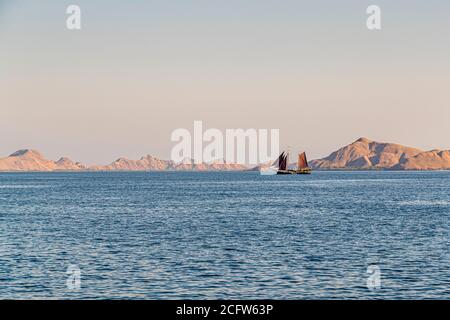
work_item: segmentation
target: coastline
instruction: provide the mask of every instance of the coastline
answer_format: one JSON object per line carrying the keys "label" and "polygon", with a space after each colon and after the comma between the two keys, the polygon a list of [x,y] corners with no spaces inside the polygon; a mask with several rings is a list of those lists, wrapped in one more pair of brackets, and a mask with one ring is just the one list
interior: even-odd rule
{"label": "coastline", "polygon": [[[168,172],[173,173],[259,173],[259,171],[250,169],[248,170],[47,170],[49,171],[41,170],[0,170],[0,174],[7,173],[98,173],[110,173],[117,172],[130,173],[134,172],[139,173],[164,173]],[[327,169],[322,168],[318,169],[313,169],[313,172],[450,172],[450,168],[448,169],[399,169],[379,168],[375,169],[365,168],[358,169],[350,168],[339,168]]]}

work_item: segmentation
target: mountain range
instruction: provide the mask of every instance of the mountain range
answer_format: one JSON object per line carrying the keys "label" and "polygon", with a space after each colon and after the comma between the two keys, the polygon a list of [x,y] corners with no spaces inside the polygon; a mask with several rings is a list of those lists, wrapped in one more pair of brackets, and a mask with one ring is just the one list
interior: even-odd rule
{"label": "mountain range", "polygon": [[450,169],[450,150],[435,150],[425,151],[415,148],[403,146],[398,144],[378,142],[370,140],[366,138],[361,138],[348,145],[339,149],[323,159],[319,159],[310,161],[311,167],[317,169],[380,169],[403,170],[439,170]]}
{"label": "mountain range", "polygon": [[28,149],[23,149],[13,153],[9,156],[4,158],[0,158],[0,171],[162,171],[166,170],[183,171],[222,171],[245,170],[249,167],[238,164],[230,164],[223,161],[218,161],[207,163],[195,164],[193,160],[187,159],[179,163],[167,160],[162,160],[149,155],[145,156],[138,160],[133,160],[125,158],[120,158],[107,165],[86,166],[79,162],[75,162],[68,158],[64,157],[56,161],[46,159],[39,151]]}
{"label": "mountain range", "polygon": [[[324,170],[343,169],[363,170],[372,169],[408,170],[450,170],[450,150],[435,150],[425,151],[392,143],[385,143],[373,141],[366,138],[359,138],[354,142],[335,151],[325,158],[310,161],[309,165],[314,169]],[[248,170],[248,166],[218,161],[207,163],[195,164],[190,158],[178,163],[168,160],[163,160],[147,155],[137,160],[133,160],[125,158],[120,158],[107,165],[86,166],[79,162],[63,157],[56,161],[46,159],[40,152],[30,149],[24,149],[15,152],[8,157],[0,158],[0,171],[162,171],[166,170],[181,171],[237,171]],[[251,170],[257,170],[258,166]]]}

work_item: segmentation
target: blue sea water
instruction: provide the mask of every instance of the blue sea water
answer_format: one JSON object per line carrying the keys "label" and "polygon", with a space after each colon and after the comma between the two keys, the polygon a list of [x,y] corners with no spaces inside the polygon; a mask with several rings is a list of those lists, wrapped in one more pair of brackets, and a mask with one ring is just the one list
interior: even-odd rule
{"label": "blue sea water", "polygon": [[[0,173],[0,298],[35,299],[117,299],[338,299],[450,299],[449,237],[450,201],[450,172],[385,172],[315,172],[310,175],[264,176],[251,172],[241,173],[172,172]],[[79,289],[67,285],[67,268],[74,264],[81,272]],[[380,280],[374,288],[367,283],[374,275]]]}

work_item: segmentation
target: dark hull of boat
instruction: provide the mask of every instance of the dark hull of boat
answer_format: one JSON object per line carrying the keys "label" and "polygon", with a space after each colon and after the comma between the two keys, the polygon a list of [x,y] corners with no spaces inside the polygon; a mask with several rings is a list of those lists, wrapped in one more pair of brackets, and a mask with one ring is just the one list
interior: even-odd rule
{"label": "dark hull of boat", "polygon": [[311,169],[303,169],[299,170],[279,170],[278,169],[277,174],[311,174]]}

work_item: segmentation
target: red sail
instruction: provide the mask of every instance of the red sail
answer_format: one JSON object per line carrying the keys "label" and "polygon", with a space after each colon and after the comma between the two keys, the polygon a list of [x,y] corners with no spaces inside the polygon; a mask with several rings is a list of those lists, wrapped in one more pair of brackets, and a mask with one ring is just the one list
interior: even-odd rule
{"label": "red sail", "polygon": [[298,157],[298,169],[304,169],[308,168],[308,165],[306,155],[304,151],[303,153],[299,154]]}

